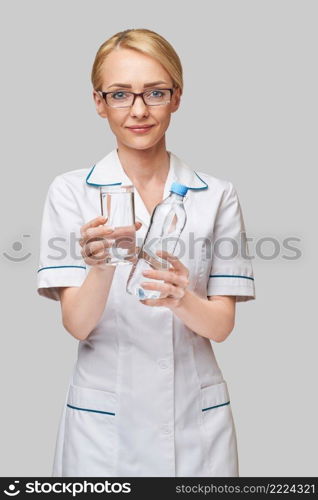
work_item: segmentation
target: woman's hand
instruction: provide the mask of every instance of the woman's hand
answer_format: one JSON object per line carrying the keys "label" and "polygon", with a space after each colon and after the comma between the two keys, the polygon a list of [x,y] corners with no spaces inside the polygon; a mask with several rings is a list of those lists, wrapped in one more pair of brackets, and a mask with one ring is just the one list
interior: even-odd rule
{"label": "woman's hand", "polygon": [[152,269],[143,271],[143,275],[148,278],[160,280],[164,280],[164,283],[148,282],[142,282],[141,285],[145,290],[158,290],[162,293],[159,299],[148,299],[140,300],[141,303],[151,306],[164,306],[170,308],[178,307],[181,303],[186,293],[187,288],[189,284],[189,271],[176,256],[172,255],[165,251],[157,251],[156,254],[173,265],[167,270],[158,270]]}
{"label": "woman's hand", "polygon": [[[86,264],[90,266],[97,266],[103,268],[107,266],[106,261],[109,256],[109,249],[115,244],[116,240],[122,241],[121,247],[128,244],[135,244],[130,242],[129,237],[130,236],[130,240],[134,235],[130,234],[129,236],[126,228],[117,228],[115,229],[106,224],[108,217],[98,217],[85,224],[79,229],[82,237],[80,240],[80,246],[82,247],[81,254]],[[139,230],[142,224],[139,222],[135,222],[135,230]]]}

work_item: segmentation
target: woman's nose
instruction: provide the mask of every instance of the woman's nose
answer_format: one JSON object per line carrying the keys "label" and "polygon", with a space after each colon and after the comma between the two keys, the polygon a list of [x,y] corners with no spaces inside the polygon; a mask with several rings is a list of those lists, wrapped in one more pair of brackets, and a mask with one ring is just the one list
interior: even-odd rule
{"label": "woman's nose", "polygon": [[148,107],[144,102],[142,98],[142,96],[137,96],[136,95],[134,104],[131,107],[131,114],[136,116],[137,115],[143,115],[148,114]]}

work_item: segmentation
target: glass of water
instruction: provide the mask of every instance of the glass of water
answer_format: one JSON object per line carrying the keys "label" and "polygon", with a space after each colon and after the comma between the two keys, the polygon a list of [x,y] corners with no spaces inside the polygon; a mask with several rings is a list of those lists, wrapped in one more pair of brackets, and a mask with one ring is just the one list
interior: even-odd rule
{"label": "glass of water", "polygon": [[106,263],[110,264],[131,263],[134,259],[136,252],[136,238],[135,219],[134,196],[134,185],[115,185],[113,186],[101,186],[100,190],[101,212],[102,216],[107,217],[106,224],[112,227],[116,230],[116,239],[113,238],[112,245],[109,249],[109,254]]}

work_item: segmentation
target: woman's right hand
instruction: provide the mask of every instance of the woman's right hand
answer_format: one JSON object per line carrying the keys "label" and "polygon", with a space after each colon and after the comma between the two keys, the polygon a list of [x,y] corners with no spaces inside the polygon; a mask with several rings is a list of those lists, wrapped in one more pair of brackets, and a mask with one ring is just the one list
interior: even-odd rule
{"label": "woman's right hand", "polygon": [[[104,267],[106,265],[106,260],[109,255],[109,249],[113,245],[116,238],[120,238],[122,235],[120,228],[115,229],[106,224],[107,217],[100,216],[81,226],[80,231],[81,235],[80,244],[82,248],[81,253],[82,257],[87,265],[92,266]],[[135,229],[139,230],[142,224],[139,222],[135,222]]]}

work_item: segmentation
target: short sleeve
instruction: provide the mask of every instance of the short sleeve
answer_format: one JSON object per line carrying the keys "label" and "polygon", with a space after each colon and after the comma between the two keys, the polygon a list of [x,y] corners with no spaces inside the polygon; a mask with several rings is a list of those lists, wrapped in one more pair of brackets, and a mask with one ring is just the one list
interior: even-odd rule
{"label": "short sleeve", "polygon": [[80,228],[83,224],[82,217],[79,209],[79,205],[70,186],[65,181],[61,174],[54,179],[49,187],[44,205],[41,228],[40,241],[40,251],[39,266],[37,272],[37,291],[39,295],[55,300],[59,300],[59,296],[57,287],[74,286],[81,286],[86,276],[86,266],[81,254],[81,248],[79,244],[80,234]]}
{"label": "short sleeve", "polygon": [[213,234],[213,244],[212,263],[210,271],[207,289],[207,296],[220,295],[236,295],[236,302],[241,302],[256,299],[254,277],[251,259],[249,255],[248,245],[242,211],[236,190],[232,183],[228,181],[228,186],[223,195],[218,211],[215,222]]}

